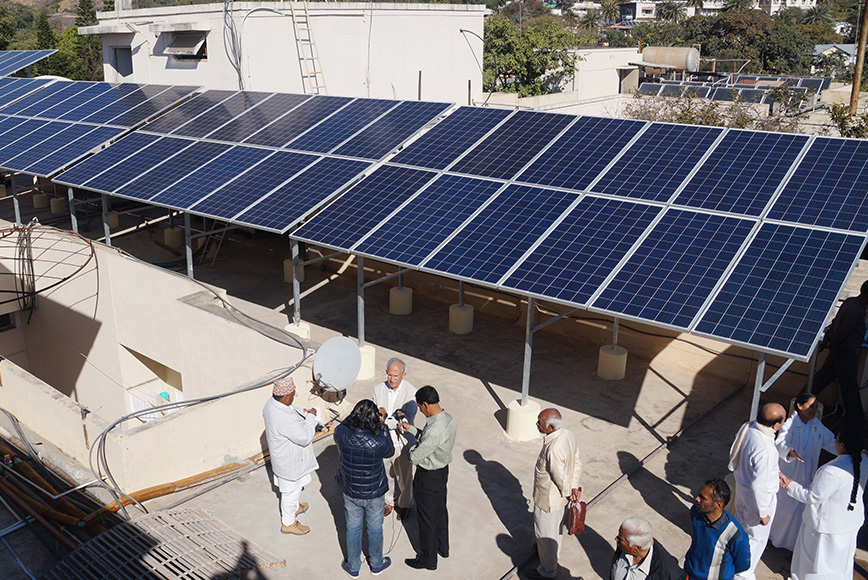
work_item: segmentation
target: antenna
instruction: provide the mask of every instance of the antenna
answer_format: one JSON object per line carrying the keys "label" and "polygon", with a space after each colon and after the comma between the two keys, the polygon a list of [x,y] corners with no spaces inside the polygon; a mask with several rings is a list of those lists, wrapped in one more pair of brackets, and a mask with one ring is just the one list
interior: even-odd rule
{"label": "antenna", "polygon": [[356,342],[346,337],[334,337],[324,342],[317,351],[313,364],[314,377],[318,385],[324,390],[338,392],[344,391],[356,378],[361,368],[361,354]]}

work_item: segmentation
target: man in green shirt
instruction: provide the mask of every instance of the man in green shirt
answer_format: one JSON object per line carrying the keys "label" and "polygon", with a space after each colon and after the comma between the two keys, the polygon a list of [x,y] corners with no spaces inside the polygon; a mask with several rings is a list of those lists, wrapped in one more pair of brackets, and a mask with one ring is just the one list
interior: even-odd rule
{"label": "man in green shirt", "polygon": [[445,558],[449,555],[447,497],[448,464],[452,461],[452,454],[458,423],[440,407],[438,392],[431,386],[424,386],[417,391],[415,397],[419,411],[426,417],[426,423],[421,432],[415,427],[406,422],[402,423],[402,428],[417,437],[417,443],[409,449],[410,462],[417,467],[413,483],[413,489],[419,520],[419,550],[415,558],[404,560],[407,565],[415,569],[436,570],[438,556]]}

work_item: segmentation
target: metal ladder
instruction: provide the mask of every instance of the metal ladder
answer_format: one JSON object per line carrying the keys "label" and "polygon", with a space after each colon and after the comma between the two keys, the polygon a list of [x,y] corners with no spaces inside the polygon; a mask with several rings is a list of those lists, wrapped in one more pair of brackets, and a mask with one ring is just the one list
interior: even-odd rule
{"label": "metal ladder", "polygon": [[[290,6],[297,44],[299,59],[302,64],[303,74],[302,74],[307,93],[328,95],[317,49],[310,24],[310,16],[307,0],[303,0],[299,2],[290,2]],[[302,4],[303,11],[297,9],[296,4]]]}

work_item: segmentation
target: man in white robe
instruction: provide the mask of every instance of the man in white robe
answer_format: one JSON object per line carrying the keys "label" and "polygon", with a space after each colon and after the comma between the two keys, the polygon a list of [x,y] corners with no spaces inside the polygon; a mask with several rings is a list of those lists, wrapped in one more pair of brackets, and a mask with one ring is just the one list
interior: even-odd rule
{"label": "man in white robe", "polygon": [[761,408],[756,422],[746,422],[739,431],[731,448],[729,468],[733,471],[736,484],[735,516],[748,534],[751,556],[750,568],[734,576],[738,580],[756,580],[755,571],[769,538],[771,523],[775,513],[777,492],[780,484],[778,461],[779,456],[774,444],[775,435],[780,429],[786,417],[786,410],[778,403],[768,403]]}

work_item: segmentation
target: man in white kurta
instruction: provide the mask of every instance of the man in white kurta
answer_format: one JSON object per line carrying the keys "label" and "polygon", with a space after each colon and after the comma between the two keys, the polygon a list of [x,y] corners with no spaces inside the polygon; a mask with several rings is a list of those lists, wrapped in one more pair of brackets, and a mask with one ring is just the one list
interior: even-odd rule
{"label": "man in white kurta", "polygon": [[558,410],[552,408],[543,410],[538,417],[537,428],[543,435],[543,445],[535,465],[533,494],[534,504],[534,526],[540,563],[536,569],[531,568],[525,573],[530,579],[553,578],[557,577],[557,564],[566,516],[566,507],[569,500],[579,501],[581,491],[579,487],[581,468],[578,444],[575,435],[567,429],[562,428],[562,419]]}
{"label": "man in white kurta", "polygon": [[[804,405],[799,405],[797,400],[796,410],[791,417],[786,420],[778,434],[775,443],[780,459],[779,464],[781,473],[808,489],[816,472],[821,451],[825,450],[836,455],[834,434],[816,418],[817,404],[815,397],[806,398]],[[802,516],[805,505],[789,496],[786,489],[780,488],[777,493],[777,504],[775,517],[771,525],[770,540],[774,546],[793,551],[802,521]]]}
{"label": "man in white kurta", "polygon": [[747,532],[750,544],[751,560],[749,569],[734,576],[738,580],[755,580],[755,571],[769,538],[771,523],[775,513],[777,492],[780,483],[778,462],[779,456],[774,444],[775,435],[782,425],[786,416],[785,408],[776,403],[770,403],[761,407],[757,421],[745,423],[739,431],[731,448],[729,468],[733,471],[736,484],[735,516]]}
{"label": "man in white kurta", "polygon": [[296,519],[297,515],[309,509],[307,503],[299,503],[301,492],[304,486],[312,481],[311,473],[319,467],[313,450],[312,443],[318,423],[315,409],[305,411],[292,405],[295,395],[295,386],[290,376],[274,382],[272,397],[267,402],[263,410],[266,437],[274,478],[274,483],[280,491],[281,533],[300,535],[309,533],[309,527],[302,524]]}
{"label": "man in white kurta", "polygon": [[395,506],[398,519],[403,519],[410,515],[412,499],[413,466],[410,461],[405,435],[398,428],[399,421],[394,417],[395,411],[400,409],[404,414],[404,419],[413,426],[417,407],[415,401],[416,388],[404,378],[406,374],[406,364],[398,358],[391,358],[386,365],[387,380],[374,386],[373,400],[385,418],[385,423],[388,427],[395,451],[394,455],[384,460],[388,484],[388,490],[385,497],[385,513],[387,517]]}

